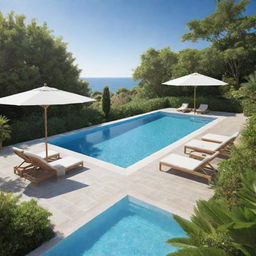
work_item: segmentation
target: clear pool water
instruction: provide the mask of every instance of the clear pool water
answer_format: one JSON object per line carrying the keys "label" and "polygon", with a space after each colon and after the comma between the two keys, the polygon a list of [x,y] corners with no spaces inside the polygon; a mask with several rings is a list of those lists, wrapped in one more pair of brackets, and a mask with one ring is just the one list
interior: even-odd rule
{"label": "clear pool water", "polygon": [[175,222],[170,213],[158,208],[145,203],[129,196],[127,196],[83,226],[79,229],[63,240],[50,250],[43,255],[46,256],[107,256],[164,256],[178,249],[171,246],[166,243],[167,240],[174,237],[182,237],[186,235],[179,225]]}
{"label": "clear pool water", "polygon": [[193,116],[178,114],[171,114],[159,111],[157,112],[138,117],[108,125],[91,129],[84,131],[50,140],[52,144],[90,156],[113,164],[125,168],[171,144],[201,127],[214,120],[214,118],[209,118],[198,116]]}

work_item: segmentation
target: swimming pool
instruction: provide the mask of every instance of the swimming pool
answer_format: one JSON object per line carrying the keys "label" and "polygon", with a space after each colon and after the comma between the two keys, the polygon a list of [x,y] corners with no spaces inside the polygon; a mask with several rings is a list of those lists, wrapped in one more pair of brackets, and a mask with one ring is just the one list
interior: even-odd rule
{"label": "swimming pool", "polygon": [[181,228],[175,221],[170,213],[129,196],[127,196],[70,235],[44,254],[44,256],[54,256],[58,255],[65,256],[137,256],[164,256],[178,249],[167,244],[166,241],[171,238],[185,236],[184,232]]}
{"label": "swimming pool", "polygon": [[214,120],[214,118],[170,113],[159,111],[156,112],[118,122],[94,128],[68,135],[56,138],[49,141],[52,144],[80,153],[108,162],[121,167],[126,168],[150,155],[175,142],[185,136]]}

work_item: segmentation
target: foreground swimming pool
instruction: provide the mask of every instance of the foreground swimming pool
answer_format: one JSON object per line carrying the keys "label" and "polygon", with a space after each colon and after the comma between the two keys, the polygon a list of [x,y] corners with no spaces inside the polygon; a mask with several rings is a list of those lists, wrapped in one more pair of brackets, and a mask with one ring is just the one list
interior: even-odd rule
{"label": "foreground swimming pool", "polygon": [[174,220],[170,213],[129,196],[127,196],[89,222],[73,233],[50,250],[43,255],[46,256],[54,256],[58,255],[65,256],[137,256],[164,256],[171,252],[176,251],[178,248],[170,246],[165,242],[172,237],[181,237],[186,236],[184,232]]}
{"label": "foreground swimming pool", "polygon": [[160,111],[107,125],[78,132],[74,134],[65,136],[50,140],[50,143],[80,153],[108,162],[121,167],[126,168],[152,154],[169,145],[214,120],[214,118],[210,118],[199,116],[194,116],[169,113]]}

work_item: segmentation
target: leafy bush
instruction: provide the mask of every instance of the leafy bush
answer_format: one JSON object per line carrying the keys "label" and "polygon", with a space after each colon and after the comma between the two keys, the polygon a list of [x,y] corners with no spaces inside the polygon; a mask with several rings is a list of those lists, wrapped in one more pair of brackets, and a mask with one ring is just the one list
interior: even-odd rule
{"label": "leafy bush", "polygon": [[[103,113],[98,110],[97,108],[84,106],[84,107],[76,109],[71,109],[67,108],[60,114],[59,110],[50,112],[48,117],[48,132],[49,136],[89,126],[97,124],[102,123],[104,119],[103,117]],[[34,139],[44,137],[44,130],[43,119],[42,115],[32,115],[21,119],[12,120],[12,128],[14,136],[10,140],[6,141],[11,144]]]}
{"label": "leafy bush", "polygon": [[2,148],[2,144],[5,140],[10,138],[11,134],[11,129],[9,123],[8,125],[9,120],[4,116],[0,115],[0,149]]}
{"label": "leafy bush", "polygon": [[46,241],[53,237],[53,233],[50,222],[49,218],[51,215],[48,211],[38,206],[36,201],[32,200],[25,202],[20,203],[19,200],[20,197],[14,196],[10,193],[6,194],[1,191],[0,196],[0,256],[6,256],[25,255]]}
{"label": "leafy bush", "polygon": [[229,159],[220,163],[218,170],[218,174],[214,185],[215,189],[215,198],[223,199],[227,200],[229,207],[232,207],[237,204],[237,192],[241,185],[241,179],[242,175],[248,172],[255,171],[256,167],[256,150],[255,152],[256,144],[256,116],[252,116],[249,121],[246,127],[242,132],[241,141],[239,145],[233,148],[232,153],[232,157]]}
{"label": "leafy bush", "polygon": [[[233,112],[238,113],[242,112],[242,107],[239,101],[235,99],[215,98],[198,97],[196,103],[197,107],[201,104],[208,104],[210,110],[214,111]],[[185,102],[190,104],[191,107],[193,107],[193,98],[191,97],[167,97],[170,101],[170,105],[175,108],[180,107],[181,104]]]}
{"label": "leafy bush", "polygon": [[[181,247],[182,249],[176,253],[169,254],[170,256],[201,255],[226,255],[233,256],[237,255],[252,256],[256,255],[256,175],[255,171],[250,171],[245,174],[241,175],[241,188],[237,191],[237,195],[239,202],[238,206],[234,207],[231,209],[221,202],[212,199],[208,201],[198,201],[194,214],[191,219],[191,222],[178,216],[173,216],[176,220],[187,233],[188,237],[171,239],[167,242],[175,246]],[[209,254],[218,248],[215,254]],[[205,249],[204,253],[200,254],[201,249]],[[191,249],[193,249],[190,254],[189,255]]]}
{"label": "leafy bush", "polygon": [[110,115],[110,119],[113,120],[127,117],[144,113],[159,109],[166,108],[170,107],[170,103],[168,99],[169,98],[154,98],[156,99],[152,99],[141,101],[143,100],[137,101],[132,101],[126,104],[117,107],[113,107],[111,112]]}

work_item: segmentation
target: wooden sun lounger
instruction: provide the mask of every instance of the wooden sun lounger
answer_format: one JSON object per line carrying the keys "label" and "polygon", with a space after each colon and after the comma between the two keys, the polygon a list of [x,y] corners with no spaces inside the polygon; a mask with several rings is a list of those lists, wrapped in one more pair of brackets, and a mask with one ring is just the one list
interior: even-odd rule
{"label": "wooden sun lounger", "polygon": [[[23,175],[23,171],[24,171],[31,168],[33,165],[32,166],[30,159],[26,156],[26,152],[28,152],[24,150],[19,148],[14,147],[13,146],[12,151],[22,159],[23,159],[22,163],[17,166],[14,167],[14,173],[22,177]],[[48,153],[48,161],[52,161],[60,158],[60,154],[58,152],[51,150],[49,150]],[[45,151],[42,152],[37,154],[36,155],[44,159],[46,158]]]}
{"label": "wooden sun lounger", "polygon": [[212,171],[216,171],[215,169],[210,163],[219,153],[220,152],[215,152],[214,154],[209,156],[202,160],[199,160],[187,157],[172,153],[161,160],[159,164],[159,170],[162,171],[162,166],[166,166],[177,170],[191,174],[208,179],[210,181],[212,177],[213,176],[209,174],[209,170]]}
{"label": "wooden sun lounger", "polygon": [[192,111],[191,110],[189,107],[188,109],[189,103],[184,103],[180,106],[182,107],[177,108],[177,111],[185,113],[186,112]]}
{"label": "wooden sun lounger", "polygon": [[72,170],[78,167],[83,166],[83,161],[80,160],[73,157],[66,157],[49,163],[42,158],[37,156],[37,155],[30,153],[26,153],[26,155],[30,160],[33,167],[23,172],[23,176],[24,178],[29,180],[34,183],[39,183],[51,177],[55,176],[59,176],[59,174],[65,174],[67,171]]}
{"label": "wooden sun lounger", "polygon": [[200,104],[199,108],[194,111],[197,113],[202,113],[200,114],[205,113],[208,111],[208,105],[206,104]]}
{"label": "wooden sun lounger", "polygon": [[194,139],[185,144],[184,149],[184,153],[186,154],[188,149],[193,151],[204,152],[202,153],[212,154],[218,151],[220,155],[222,155],[228,157],[230,156],[230,148],[234,143],[234,142],[237,137],[237,133],[234,134],[234,135],[230,137],[225,141],[224,141],[221,143],[210,142],[201,140],[198,140]]}

